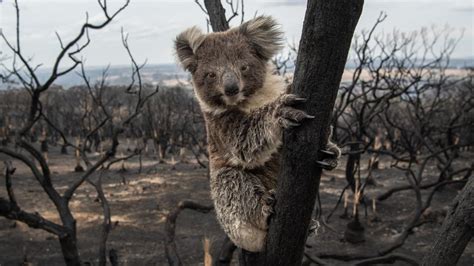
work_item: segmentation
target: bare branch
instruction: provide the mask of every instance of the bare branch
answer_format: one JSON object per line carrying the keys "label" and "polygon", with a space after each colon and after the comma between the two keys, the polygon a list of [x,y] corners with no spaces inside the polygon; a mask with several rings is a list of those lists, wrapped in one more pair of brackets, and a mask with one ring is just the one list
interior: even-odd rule
{"label": "bare branch", "polygon": [[167,215],[165,225],[166,236],[165,245],[165,251],[169,265],[182,265],[181,260],[179,256],[174,238],[175,238],[176,222],[177,219],[182,210],[189,209],[197,211],[203,213],[207,213],[214,209],[213,205],[203,205],[199,203],[189,200],[185,200],[180,202],[176,208]]}
{"label": "bare branch", "polygon": [[10,203],[15,207],[18,207],[17,201],[13,190],[12,184],[11,177],[14,173],[16,169],[17,168],[13,168],[11,161],[6,161],[4,162],[5,168],[5,184]]}
{"label": "bare branch", "polygon": [[42,229],[46,231],[56,235],[61,238],[67,235],[68,231],[64,227],[50,221],[44,218],[37,213],[29,213],[22,210],[17,206],[7,201],[0,197],[0,216],[6,217],[6,218],[23,222],[32,228],[38,229]]}

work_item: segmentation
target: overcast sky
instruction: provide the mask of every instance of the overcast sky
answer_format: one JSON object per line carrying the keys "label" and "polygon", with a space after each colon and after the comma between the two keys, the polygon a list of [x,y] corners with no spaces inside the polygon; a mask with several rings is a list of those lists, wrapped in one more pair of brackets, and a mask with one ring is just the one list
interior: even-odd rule
{"label": "overcast sky", "polygon": [[[127,55],[120,43],[120,31],[122,27],[129,33],[129,44],[138,61],[148,60],[149,64],[175,63],[172,47],[174,37],[189,26],[197,25],[206,30],[205,17],[193,0],[131,0],[129,7],[120,14],[113,23],[103,30],[91,33],[91,44],[83,54],[89,66],[122,65],[129,63]],[[474,0],[366,0],[364,8],[356,32],[369,28],[374,23],[380,11],[385,11],[388,17],[378,30],[388,33],[395,28],[407,33],[424,27],[436,26],[442,28],[449,24],[455,36],[464,30],[464,36],[452,57],[474,57],[474,35],[473,31],[474,17]],[[47,67],[52,65],[54,57],[59,52],[59,44],[55,35],[56,30],[65,42],[73,38],[84,21],[86,11],[89,12],[90,21],[99,21],[103,17],[96,0],[19,0],[21,11],[21,33],[22,51],[28,56],[32,57],[35,64],[43,63]],[[254,1],[246,0],[245,4],[246,18],[253,17],[256,11],[260,14],[273,15],[282,25],[289,42],[299,40],[306,2],[302,0],[286,0],[274,1],[258,0]],[[12,0],[0,0],[0,25],[7,36],[14,42],[15,19]],[[121,0],[108,1],[111,9],[121,4]],[[0,39],[0,51],[5,53],[6,47]]]}

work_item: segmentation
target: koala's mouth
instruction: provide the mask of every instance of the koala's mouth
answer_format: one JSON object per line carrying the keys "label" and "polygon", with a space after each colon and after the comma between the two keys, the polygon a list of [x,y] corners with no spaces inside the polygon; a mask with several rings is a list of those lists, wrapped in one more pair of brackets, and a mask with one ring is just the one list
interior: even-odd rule
{"label": "koala's mouth", "polygon": [[241,103],[246,100],[246,97],[240,92],[234,95],[228,96],[230,95],[223,95],[223,99],[226,104],[227,105],[232,106],[236,106],[240,104]]}

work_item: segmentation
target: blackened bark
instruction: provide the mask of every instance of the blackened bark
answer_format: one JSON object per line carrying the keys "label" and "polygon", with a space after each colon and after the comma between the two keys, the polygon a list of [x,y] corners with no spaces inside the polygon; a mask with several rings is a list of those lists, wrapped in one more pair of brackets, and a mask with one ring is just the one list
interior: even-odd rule
{"label": "blackened bark", "polygon": [[77,247],[77,240],[74,231],[74,233],[68,235],[59,239],[60,244],[62,252],[66,265],[71,266],[79,266],[81,265],[81,261],[79,255]]}
{"label": "blackened bark", "polygon": [[316,164],[319,149],[324,146],[331,115],[350,46],[352,37],[363,7],[363,0],[314,0],[308,2],[298,54],[292,92],[309,100],[303,109],[308,113],[317,116],[313,121],[295,129],[286,131],[284,135],[284,142],[282,152],[282,162],[276,199],[275,216],[271,221],[266,246],[266,251],[259,254],[244,255],[243,264],[248,265],[301,265],[307,232],[320,182],[321,169]]}
{"label": "blackened bark", "polygon": [[222,5],[220,1],[221,0],[204,0],[204,3],[209,16],[209,18],[212,28],[214,32],[222,31],[226,31],[229,27],[225,14],[225,10]]}
{"label": "blackened bark", "polygon": [[76,226],[76,221],[73,216],[69,208],[67,200],[63,200],[60,205],[58,209],[59,214],[62,222],[64,226],[67,230],[67,234],[63,236],[59,237],[59,240],[64,260],[68,266],[72,266],[81,265],[81,260],[79,255],[77,243]]}
{"label": "blackened bark", "polygon": [[461,193],[455,199],[442,226],[441,231],[438,236],[433,247],[423,260],[423,265],[437,266],[438,265],[456,265],[466,246],[474,235],[474,179],[471,178],[466,184]]}

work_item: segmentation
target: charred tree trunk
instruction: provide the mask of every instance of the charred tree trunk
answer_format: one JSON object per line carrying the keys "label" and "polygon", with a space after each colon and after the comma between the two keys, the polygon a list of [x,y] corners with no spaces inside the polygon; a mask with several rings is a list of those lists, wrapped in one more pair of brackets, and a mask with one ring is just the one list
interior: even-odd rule
{"label": "charred tree trunk", "polygon": [[64,143],[61,147],[61,154],[66,155],[68,154],[67,147],[66,143],[65,145]]}
{"label": "charred tree trunk", "polygon": [[[311,216],[319,186],[321,170],[316,164],[319,149],[325,146],[328,128],[339,85],[344,69],[353,34],[362,10],[363,0],[316,0],[308,2],[299,49],[293,85],[293,93],[308,99],[304,109],[308,113],[317,117],[312,122],[290,131],[285,131],[282,155],[282,164],[280,173],[274,217],[271,222],[266,245],[266,251],[259,253],[250,253],[243,250],[239,261],[243,265],[300,265],[302,262],[304,247]],[[225,17],[225,12],[219,0],[205,0],[213,31],[226,31],[229,27]]]}
{"label": "charred tree trunk", "polygon": [[474,179],[471,179],[465,186],[461,193],[456,198],[453,203],[443,224],[440,232],[431,251],[426,256],[423,261],[423,265],[437,266],[438,265],[456,265],[464,250],[474,234]]}
{"label": "charred tree trunk", "polygon": [[59,236],[59,240],[62,252],[66,265],[71,266],[76,266],[82,265],[78,250],[77,239],[76,221],[72,215],[68,205],[68,201],[63,201],[59,207],[58,212],[64,227],[66,228],[68,233],[62,236]]}
{"label": "charred tree trunk", "polygon": [[346,179],[352,190],[354,193],[356,190],[356,183],[355,178],[356,168],[356,164],[360,159],[359,144],[357,143],[353,143],[351,144],[350,145],[350,150],[346,164],[345,172],[346,178]]}
{"label": "charred tree trunk", "polygon": [[77,247],[77,240],[74,232],[73,234],[60,238],[59,240],[62,252],[66,265],[71,266],[80,266],[81,262],[79,254]]}
{"label": "charred tree trunk", "polygon": [[220,1],[221,0],[204,0],[204,3],[209,16],[209,20],[212,27],[213,31],[217,32],[218,31],[224,31],[228,29],[229,29],[229,27],[225,14],[225,10],[222,5]]}
{"label": "charred tree trunk", "polygon": [[313,121],[293,130],[285,131],[282,153],[282,162],[276,199],[275,215],[270,224],[266,247],[266,251],[258,254],[243,253],[243,265],[298,265],[302,263],[303,253],[312,212],[319,187],[321,170],[316,164],[319,149],[325,147],[328,128],[338,89],[345,65],[353,34],[362,10],[363,0],[316,0],[308,2],[298,54],[293,85],[293,93],[308,99],[305,109],[306,113],[317,116]]}

